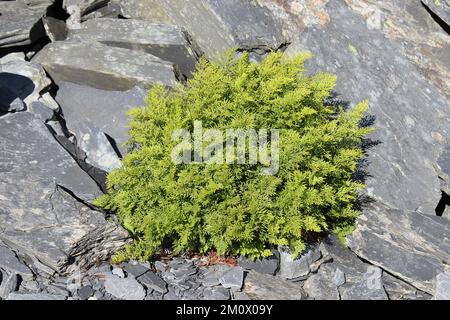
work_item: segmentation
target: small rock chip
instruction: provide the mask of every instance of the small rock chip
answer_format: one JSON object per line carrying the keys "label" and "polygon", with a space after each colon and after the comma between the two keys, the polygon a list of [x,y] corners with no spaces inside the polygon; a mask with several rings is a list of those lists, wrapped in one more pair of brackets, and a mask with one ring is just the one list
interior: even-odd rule
{"label": "small rock chip", "polygon": [[226,288],[230,288],[234,290],[241,290],[243,284],[244,276],[244,272],[242,267],[235,267],[223,273],[221,277],[219,279],[220,283]]}
{"label": "small rock chip", "polygon": [[342,285],[346,282],[345,273],[338,268],[337,268],[334,275],[333,280],[334,285],[337,287],[341,286]]}
{"label": "small rock chip", "polygon": [[85,286],[78,290],[78,295],[81,300],[87,300],[91,298],[94,293],[94,291],[92,287],[90,286]]}
{"label": "small rock chip", "polygon": [[110,275],[112,276],[108,276],[104,284],[106,292],[117,298],[125,300],[143,300],[146,295],[144,288],[132,277],[124,278],[120,278]]}
{"label": "small rock chip", "polygon": [[160,293],[166,293],[167,291],[167,283],[160,277],[156,274],[150,271],[137,278],[138,281],[142,284],[148,288],[152,289]]}

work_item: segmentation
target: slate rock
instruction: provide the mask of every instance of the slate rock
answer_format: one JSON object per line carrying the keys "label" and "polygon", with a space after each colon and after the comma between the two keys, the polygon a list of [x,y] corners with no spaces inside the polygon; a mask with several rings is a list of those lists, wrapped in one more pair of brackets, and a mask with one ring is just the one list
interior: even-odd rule
{"label": "slate rock", "polygon": [[1,281],[0,292],[0,298],[5,299],[9,296],[10,293],[16,291],[18,288],[20,277],[17,273],[10,273],[6,278]]}
{"label": "slate rock", "polygon": [[6,246],[0,245],[0,268],[7,271],[12,274],[19,274],[24,280],[28,280],[33,279],[34,275],[30,269],[24,264],[19,260],[15,252],[14,252]]}
{"label": "slate rock", "polygon": [[[105,162],[98,157],[90,158],[89,154],[95,154],[97,145],[102,150],[106,150],[109,155],[108,159],[113,158],[111,147],[115,150],[119,150],[121,154],[125,154],[127,150],[121,145],[128,140],[128,125],[129,119],[126,114],[131,108],[144,106],[147,93],[145,89],[139,87],[135,87],[126,91],[107,91],[68,82],[61,82],[56,97],[56,99],[62,108],[68,129],[79,139],[87,134],[90,136],[89,144],[84,145],[85,149],[80,145],[78,146],[88,153],[88,161],[99,166],[105,168],[117,166],[117,160]],[[91,131],[102,132],[108,137],[111,138],[106,141],[104,136],[92,135]],[[113,147],[110,142],[113,142]]]}
{"label": "slate rock", "polygon": [[424,292],[397,278],[389,274],[384,272],[382,282],[383,282],[383,286],[390,300],[431,300],[432,296]]}
{"label": "slate rock", "polygon": [[[336,90],[340,95],[339,99],[353,104],[368,99],[370,107],[368,113],[376,117],[374,125],[376,131],[369,137],[375,142],[381,142],[368,150],[369,155],[366,180],[368,196],[393,207],[433,215],[441,194],[439,180],[435,168],[438,157],[450,139],[450,120],[446,115],[448,111],[448,100],[425,78],[402,52],[401,44],[386,40],[385,35],[377,29],[369,29],[364,19],[350,8],[344,0],[329,1],[326,7],[331,19],[328,24],[320,28],[307,28],[289,47],[286,52],[290,54],[303,50],[309,50],[316,56],[305,65],[310,72],[324,71],[336,74],[338,79]],[[352,46],[357,51],[351,51]],[[409,74],[405,79],[404,74]]]}
{"label": "slate rock", "polygon": [[114,275],[118,276],[120,278],[125,278],[125,274],[122,268],[113,268],[111,272]]}
{"label": "slate rock", "polygon": [[380,268],[373,266],[369,266],[361,281],[355,284],[351,284],[349,283],[345,284],[339,288],[341,295],[342,300],[389,300],[384,288],[382,281],[382,271]]}
{"label": "slate rock", "polygon": [[204,289],[202,295],[204,300],[228,300],[231,298],[230,291],[227,289],[223,287],[209,287]]}
{"label": "slate rock", "polygon": [[128,275],[129,274],[130,274],[136,278],[140,276],[149,271],[150,271],[150,269],[138,263],[134,264],[130,263],[126,263],[124,267],[124,268]]}
{"label": "slate rock", "polygon": [[86,173],[82,171],[73,158],[59,145],[45,125],[38,117],[28,112],[23,112],[5,115],[0,119],[0,176],[0,193],[2,197],[2,206],[0,210],[0,223],[2,227],[0,239],[23,254],[32,257],[52,269],[61,273],[70,272],[75,265],[88,267],[94,263],[97,258],[105,259],[123,245],[128,237],[128,233],[113,221],[107,221],[102,213],[91,209],[78,200],[91,201],[101,194],[98,187]]}
{"label": "slate rock", "polygon": [[300,284],[284,280],[277,276],[273,276],[266,274],[258,273],[254,271],[251,271],[246,274],[242,291],[244,293],[252,300],[301,300],[305,298]]}
{"label": "slate rock", "polygon": [[149,271],[138,277],[137,280],[142,284],[148,288],[149,288],[163,294],[167,292],[167,283],[159,276],[153,272]]}
{"label": "slate rock", "polygon": [[231,0],[227,1],[205,0],[166,0],[162,1],[134,0],[122,0],[120,4],[124,13],[131,18],[143,18],[155,22],[170,23],[178,25],[186,29],[200,47],[209,57],[213,57],[219,52],[233,47],[264,53],[271,49],[276,49],[283,45],[285,41],[278,24],[270,15],[267,9],[262,7],[255,1]]}
{"label": "slate rock", "polygon": [[447,0],[438,0],[440,1],[432,0],[422,0],[421,2],[444,23],[447,27],[448,29],[450,25],[450,2]]}
{"label": "slate rock", "polygon": [[30,300],[34,301],[41,300],[66,300],[67,297],[63,295],[57,295],[42,293],[25,294],[23,293],[11,293],[6,300]]}
{"label": "slate rock", "polygon": [[106,292],[117,298],[125,300],[142,300],[145,298],[146,294],[144,289],[134,277],[121,278],[111,275],[106,277],[106,280],[104,284]]}
{"label": "slate rock", "polygon": [[234,290],[241,290],[243,284],[244,276],[244,270],[240,267],[234,267],[226,271],[220,276],[219,281],[224,288],[230,288]]}
{"label": "slate rock", "polygon": [[85,286],[81,288],[76,292],[81,300],[86,300],[90,298],[94,293],[94,291],[92,287],[90,286]]}
{"label": "slate rock", "polygon": [[313,274],[304,282],[303,288],[309,297],[318,300],[339,300],[339,293],[337,289],[336,285],[327,278],[322,276],[322,272],[317,274]]}
{"label": "slate rock", "polygon": [[333,280],[333,282],[336,287],[338,287],[344,284],[346,281],[344,272],[343,272],[338,268],[337,268],[334,275]]}
{"label": "slate rock", "polygon": [[179,76],[171,63],[166,62],[161,59],[149,54],[126,49],[106,46],[100,43],[58,41],[47,45],[33,57],[32,62],[40,63],[58,85],[63,81],[67,81],[100,89],[109,90],[126,91],[139,84],[147,86],[159,83],[170,87]]}
{"label": "slate rock", "polygon": [[278,250],[273,250],[273,254],[271,257],[260,259],[254,261],[245,257],[239,257],[238,261],[240,266],[245,269],[249,270],[253,270],[257,272],[269,274],[274,275],[278,271],[279,265],[280,256]]}
{"label": "slate rock", "polygon": [[1,15],[0,24],[0,48],[3,48],[17,46],[28,45],[34,43],[46,35],[42,24],[41,18],[44,14],[44,10],[34,10],[30,8],[25,4],[20,1],[0,1],[0,11]]}
{"label": "slate rock", "polygon": [[433,299],[436,300],[450,300],[450,275],[447,273],[441,273],[437,275],[436,280],[436,288],[435,293]]}
{"label": "slate rock", "polygon": [[369,205],[363,215],[358,220],[358,228],[347,240],[351,249],[365,259],[381,267],[404,281],[429,294],[434,294],[436,276],[445,270],[446,266],[445,261],[449,261],[450,254],[448,250],[450,238],[450,221],[439,217],[422,215],[416,212],[408,212],[387,208],[377,204]]}
{"label": "slate rock", "polygon": [[30,111],[36,115],[41,121],[46,122],[53,119],[55,115],[54,110],[49,107],[44,103],[40,101],[34,101],[30,106]]}
{"label": "slate rock", "polygon": [[307,248],[300,256],[293,260],[291,252],[280,247],[280,277],[287,279],[294,279],[302,277],[308,275],[310,272],[310,265],[321,258],[321,254],[318,246],[314,245]]}
{"label": "slate rock", "polygon": [[[11,102],[17,98],[19,98],[24,101],[26,105],[29,105],[40,98],[42,93],[50,87],[51,83],[50,79],[48,79],[44,70],[41,65],[21,60],[13,60],[0,64],[0,89],[5,88],[13,94],[8,95]],[[5,98],[2,93],[1,103],[3,104]],[[6,98],[6,102],[8,102],[8,98]]]}
{"label": "slate rock", "polygon": [[68,40],[75,41],[97,41],[109,46],[129,49],[148,53],[174,64],[183,75],[190,77],[195,68],[198,53],[190,41],[189,36],[184,30],[177,26],[173,25],[153,24],[143,20],[102,18],[100,19],[91,19],[82,24],[80,28],[70,32]]}
{"label": "slate rock", "polygon": [[153,22],[167,24],[174,24],[173,20],[169,16],[164,6],[164,2],[160,0],[145,0],[147,1],[139,0],[110,0],[119,6],[122,16],[128,19],[132,18],[137,19],[148,20],[149,22]]}

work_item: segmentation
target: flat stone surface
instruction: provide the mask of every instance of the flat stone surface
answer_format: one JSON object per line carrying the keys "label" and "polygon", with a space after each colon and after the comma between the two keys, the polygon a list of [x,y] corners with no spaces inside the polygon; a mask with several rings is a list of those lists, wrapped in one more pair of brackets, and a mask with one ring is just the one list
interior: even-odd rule
{"label": "flat stone surface", "polygon": [[2,204],[0,211],[1,239],[9,246],[14,248],[56,271],[65,272],[69,264],[76,262],[81,266],[93,265],[96,258],[105,259],[114,251],[121,247],[128,236],[127,232],[112,221],[106,221],[103,213],[91,209],[77,200],[72,194],[86,201],[91,201],[101,194],[97,186],[64,149],[58,144],[45,125],[37,116],[27,112],[23,112],[3,116],[0,120],[0,196]]}
{"label": "flat stone surface", "polygon": [[328,2],[326,8],[330,15],[330,22],[322,28],[311,27],[305,30],[286,51],[290,54],[302,50],[309,50],[316,56],[306,64],[310,72],[325,71],[336,74],[338,78],[336,90],[341,95],[339,98],[352,104],[368,99],[370,106],[368,113],[376,117],[374,125],[376,130],[371,136],[372,140],[382,142],[370,149],[368,161],[367,192],[369,196],[393,207],[434,215],[434,210],[441,196],[439,179],[435,169],[437,159],[450,139],[450,119],[448,115],[448,100],[432,85],[402,53],[402,49],[398,43],[386,39],[382,32],[376,29],[369,29],[365,20],[342,0]]}
{"label": "flat stone surface", "polygon": [[245,276],[244,285],[242,291],[244,293],[252,300],[301,300],[305,298],[302,292],[301,286],[299,283],[295,283],[284,280],[279,277],[259,273],[251,271]]}
{"label": "flat stone surface", "polygon": [[94,293],[94,291],[92,287],[90,286],[85,286],[81,288],[76,292],[81,300],[86,300],[91,297]]}
{"label": "flat stone surface", "polygon": [[[50,79],[46,75],[44,69],[38,64],[20,60],[12,60],[5,63],[0,64],[0,89],[5,88],[14,94],[10,97],[13,99],[19,98],[25,102],[29,106],[32,102],[36,101],[41,97],[41,93],[50,87],[51,83]],[[4,101],[4,95],[2,95],[1,100]]]}
{"label": "flat stone surface", "polygon": [[40,20],[44,13],[44,10],[33,10],[20,1],[0,1],[0,11],[1,15],[0,24],[0,48],[5,47],[3,48],[14,46],[28,45],[36,41],[45,36],[45,32]]}
{"label": "flat stone surface", "polygon": [[244,274],[244,270],[240,267],[234,267],[226,271],[220,276],[219,281],[225,288],[230,288],[236,290],[240,290],[243,284]]}
{"label": "flat stone surface", "polygon": [[44,68],[58,85],[63,81],[67,81],[100,89],[109,90],[126,91],[139,84],[149,86],[156,83],[171,86],[178,76],[171,63],[166,62],[150,54],[121,48],[111,47],[99,43],[58,41],[47,45],[33,58],[34,62],[42,64]]}
{"label": "flat stone surface", "polygon": [[269,274],[274,275],[277,271],[279,267],[280,260],[278,251],[274,250],[274,255],[270,257],[254,261],[245,257],[239,257],[238,261],[240,266],[245,269],[252,270],[257,272]]}
{"label": "flat stone surface", "polygon": [[113,275],[108,275],[104,284],[106,292],[110,294],[119,299],[128,300],[143,300],[146,295],[144,288],[138,282],[134,277],[120,278]]}
{"label": "flat stone surface", "polygon": [[448,26],[450,26],[450,2],[447,0],[422,0],[421,2],[428,8],[437,16]]}
{"label": "flat stone surface", "polygon": [[166,293],[167,291],[167,283],[158,275],[151,271],[149,271],[138,277],[137,280],[146,287],[156,291],[160,293]]}
{"label": "flat stone surface", "polygon": [[217,287],[211,288],[213,287],[209,288],[205,288],[203,291],[202,295],[204,300],[229,300],[231,296],[229,290],[223,287]]}
{"label": "flat stone surface", "polygon": [[28,294],[18,293],[12,293],[8,296],[7,300],[66,300],[67,297],[63,295],[57,295],[41,293]]}
{"label": "flat stone surface", "polygon": [[[111,137],[122,154],[126,154],[126,149],[121,145],[128,140],[128,128],[129,118],[126,114],[131,108],[144,106],[147,92],[144,88],[136,87],[126,91],[107,91],[68,82],[60,82],[56,98],[63,111],[68,129],[79,139],[87,134],[91,137],[88,144],[84,146],[88,152],[88,158],[90,158],[89,153],[94,153],[93,158],[89,160],[94,164],[105,166],[105,162],[100,158],[96,156],[96,151],[90,146],[100,145],[107,150],[109,155],[111,146],[105,145],[105,141],[103,136],[92,136],[91,131],[96,129]],[[117,162],[108,161],[108,166]],[[79,144],[80,148],[84,147]]]}
{"label": "flat stone surface", "polygon": [[450,275],[447,273],[441,273],[437,275],[436,280],[436,288],[434,297],[434,300],[450,300]]}
{"label": "flat stone surface", "polygon": [[[143,18],[155,22],[172,23],[185,28],[204,52],[211,57],[222,51],[233,47],[262,52],[280,47],[285,41],[277,22],[271,17],[267,9],[261,6],[255,1],[230,0],[226,1],[208,0],[150,0],[125,0],[121,3],[122,9],[130,18]],[[145,9],[152,10],[156,8],[153,13],[146,13]]]}
{"label": "flat stone surface", "polygon": [[109,46],[125,48],[148,53],[174,64],[183,75],[190,76],[195,69],[196,59],[196,51],[190,43],[188,36],[184,30],[179,27],[174,25],[154,24],[147,21],[130,19],[121,19],[101,18],[88,20],[82,24],[80,29],[71,30],[68,40],[79,41],[97,41]]}
{"label": "flat stone surface", "polygon": [[313,274],[304,282],[303,288],[310,298],[318,300],[339,300],[339,293],[335,284],[325,277],[323,277],[321,273],[317,274]]}
{"label": "flat stone surface", "polygon": [[292,260],[292,256],[290,252],[286,250],[280,248],[280,277],[287,279],[294,279],[308,275],[310,272],[310,265],[316,261],[320,259],[321,255],[318,246],[313,246],[309,247],[298,257]]}
{"label": "flat stone surface", "polygon": [[0,298],[4,299],[8,297],[10,293],[16,291],[18,288],[19,281],[20,279],[19,275],[16,273],[12,273],[7,276],[7,277],[2,279],[0,289]]}
{"label": "flat stone surface", "polygon": [[26,281],[34,277],[32,272],[26,265],[19,261],[15,252],[14,252],[6,246],[0,245],[0,268],[6,270],[10,273],[16,273],[22,276]]}
{"label": "flat stone surface", "polygon": [[450,261],[449,243],[450,239],[450,221],[442,218],[401,211],[375,205],[371,205],[358,220],[358,228],[348,239],[349,247],[363,258],[379,266],[412,285],[430,294],[434,294],[436,276],[447,268],[445,261]]}

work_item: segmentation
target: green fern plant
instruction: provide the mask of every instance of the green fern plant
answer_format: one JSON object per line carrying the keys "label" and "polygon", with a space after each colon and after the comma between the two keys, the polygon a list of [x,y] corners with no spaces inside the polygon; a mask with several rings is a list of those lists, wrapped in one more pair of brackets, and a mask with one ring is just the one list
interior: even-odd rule
{"label": "green fern plant", "polygon": [[[371,130],[358,125],[367,107],[367,102],[359,103],[347,112],[323,103],[334,89],[336,80],[333,75],[322,73],[311,76],[304,75],[304,62],[312,55],[305,53],[289,58],[280,53],[271,53],[260,63],[251,62],[246,52],[238,59],[233,51],[218,61],[201,60],[193,77],[185,86],[180,85],[170,90],[156,84],[149,92],[147,106],[131,110],[129,152],[123,159],[122,167],[108,174],[108,193],[96,201],[97,206],[117,212],[120,222],[133,235],[134,241],[115,256],[115,261],[130,259],[146,260],[167,246],[177,253],[187,251],[206,252],[214,248],[220,254],[246,255],[255,258],[271,255],[270,246],[287,245],[296,256],[305,248],[304,237],[311,233],[333,232],[341,236],[350,231],[358,214],[354,208],[357,192],[365,186],[351,178],[362,155],[361,141]],[[279,169],[276,175],[260,175],[261,164],[228,165],[224,164],[176,164],[172,161],[171,152],[178,142],[172,139],[174,130],[182,128],[192,130],[194,121],[202,121],[204,127],[225,130],[231,128],[274,128],[280,130]]]}

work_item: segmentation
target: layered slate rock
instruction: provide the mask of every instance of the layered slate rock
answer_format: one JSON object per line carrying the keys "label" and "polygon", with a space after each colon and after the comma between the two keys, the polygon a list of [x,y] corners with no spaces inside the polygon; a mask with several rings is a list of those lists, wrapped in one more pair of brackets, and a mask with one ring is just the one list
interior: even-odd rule
{"label": "layered slate rock", "polygon": [[89,19],[103,17],[118,17],[120,13],[120,7],[115,3],[109,1],[111,0],[63,0],[62,6],[70,16],[66,21],[68,29],[77,29],[81,27],[81,22]]}
{"label": "layered slate rock", "polygon": [[169,16],[166,11],[163,5],[163,1],[159,0],[110,0],[120,6],[122,16],[128,18],[128,19],[133,18],[168,24],[173,24],[173,20]]}
{"label": "layered slate rock", "polygon": [[[447,67],[450,63],[450,38],[448,34],[433,16],[431,11],[427,11],[420,1],[401,1],[379,0],[345,0],[349,7],[363,18],[368,28],[372,30],[379,30],[388,38],[398,44],[397,50],[411,61],[425,78],[432,82],[435,87],[450,100],[450,74]],[[442,0],[440,7],[446,6]],[[431,0],[428,2],[435,2],[435,0]],[[333,12],[328,13],[332,16]]]}
{"label": "layered slate rock", "polygon": [[[129,119],[125,113],[133,107],[140,107],[145,105],[146,90],[138,86],[126,91],[109,91],[97,89],[91,87],[65,82],[60,82],[56,98],[64,113],[67,127],[77,138],[78,142],[78,146],[87,152],[89,161],[92,160],[92,164],[102,167],[115,167],[115,160],[111,163],[103,158],[100,154],[92,157],[92,153],[96,153],[100,150],[104,150],[109,154],[119,150],[123,155],[127,149],[121,145],[128,139],[128,123]],[[102,132],[104,136],[93,134],[93,132]],[[106,142],[105,137],[111,138]],[[111,146],[112,141],[115,147]]]}
{"label": "layered slate rock", "polygon": [[[271,16],[268,10],[254,1],[231,0],[227,1],[205,0],[165,0],[156,2],[156,7],[159,14],[148,17],[144,17],[156,22],[170,22],[185,28],[204,52],[211,57],[222,51],[232,47],[263,53],[271,49],[277,49],[284,44],[285,40],[278,24]],[[153,9],[155,1],[151,1],[146,5],[147,0],[135,0],[130,3],[140,7]],[[129,1],[121,1],[121,6],[127,10],[130,6]],[[140,18],[139,11],[137,17],[129,13],[130,18]],[[157,21],[158,17],[162,17],[163,21]]]}
{"label": "layered slate rock", "polygon": [[96,43],[58,41],[45,46],[33,59],[33,61],[41,64],[57,84],[65,81],[90,86],[99,89],[125,91],[132,88],[138,84],[149,86],[156,83],[160,83],[164,85],[171,86],[178,76],[178,72],[174,69],[172,64],[150,54],[143,53],[121,48],[116,48]]}
{"label": "layered slate rock", "polygon": [[309,48],[317,56],[308,64],[308,69],[328,71],[338,75],[337,93],[342,93],[340,99],[354,103],[368,98],[370,105],[369,113],[375,116],[376,131],[371,138],[379,143],[370,149],[368,161],[367,194],[376,204],[365,208],[359,221],[358,228],[351,238],[350,246],[358,255],[392,273],[416,287],[432,294],[434,289],[434,279],[444,266],[443,261],[448,261],[448,244],[443,244],[450,238],[449,221],[434,220],[435,209],[441,198],[441,186],[439,178],[438,159],[450,141],[450,124],[448,100],[420,74],[412,63],[403,54],[398,44],[385,38],[378,29],[369,29],[365,21],[348,7],[345,1],[331,1],[326,7],[332,20],[325,27],[306,29],[289,51]]}
{"label": "layered slate rock", "polygon": [[436,276],[440,273],[448,270],[448,261],[450,261],[450,221],[438,217],[428,216],[412,212],[410,213],[377,205],[373,205],[365,211],[358,222],[358,228],[348,239],[348,244],[358,255],[381,267],[417,288],[434,295]]}
{"label": "layered slate rock", "polygon": [[252,300],[301,300],[305,297],[299,283],[292,282],[275,277],[267,274],[263,274],[251,271],[246,275],[242,292]]}
{"label": "layered slate rock", "polygon": [[98,187],[55,140],[42,121],[32,113],[21,112],[2,116],[0,120],[0,197],[2,204],[0,211],[0,240],[38,263],[46,266],[60,273],[69,272],[79,267],[92,265],[97,258],[103,259],[122,246],[128,234],[114,222],[106,220],[104,214],[92,209],[79,200],[90,201],[100,195]]}
{"label": "layered slate rock", "polygon": [[146,21],[127,19],[118,19],[102,18],[100,19],[91,19],[82,24],[80,29],[72,30],[69,36],[69,40],[86,41],[97,41],[110,46],[119,47],[146,52],[165,60],[174,63],[179,69],[181,73],[187,76],[191,75],[195,68],[197,54],[193,46],[190,42],[189,36],[180,27],[172,25],[152,24]]}
{"label": "layered slate rock", "polygon": [[370,104],[369,113],[376,117],[375,124],[376,131],[371,137],[374,142],[380,142],[377,146],[369,150],[369,177],[367,177],[368,195],[391,206],[432,215],[441,196],[440,186],[436,166],[438,158],[450,141],[450,124],[448,100],[435,89],[400,52],[400,47],[394,42],[387,39],[377,30],[370,30],[363,19],[347,7],[343,0],[328,3],[327,9],[330,14],[331,20],[327,27],[306,29],[287,51],[291,53],[308,49],[315,55],[306,68],[313,71],[327,71],[338,75],[338,81],[336,91],[341,94],[340,99],[353,103],[368,99]]}
{"label": "layered slate rock", "polygon": [[45,36],[45,31],[43,27],[41,19],[45,11],[40,8],[35,10],[28,7],[27,5],[20,1],[0,1],[0,48],[16,46],[28,45],[33,43]]}

